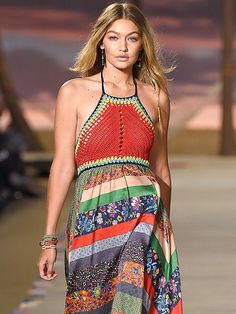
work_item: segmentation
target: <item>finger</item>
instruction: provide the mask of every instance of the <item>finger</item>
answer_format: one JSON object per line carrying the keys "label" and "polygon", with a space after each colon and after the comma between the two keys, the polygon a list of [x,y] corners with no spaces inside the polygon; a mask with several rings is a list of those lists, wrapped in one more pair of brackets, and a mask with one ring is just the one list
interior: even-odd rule
{"label": "finger", "polygon": [[51,277],[50,279],[52,280],[53,279],[59,275],[55,272],[54,272]]}
{"label": "finger", "polygon": [[47,275],[47,264],[46,262],[42,262],[38,264],[39,272],[41,278],[47,280],[48,280]]}
{"label": "finger", "polygon": [[53,263],[48,262],[50,263],[48,263],[47,272],[47,278],[51,278],[51,277],[53,274],[54,273],[53,268]]}

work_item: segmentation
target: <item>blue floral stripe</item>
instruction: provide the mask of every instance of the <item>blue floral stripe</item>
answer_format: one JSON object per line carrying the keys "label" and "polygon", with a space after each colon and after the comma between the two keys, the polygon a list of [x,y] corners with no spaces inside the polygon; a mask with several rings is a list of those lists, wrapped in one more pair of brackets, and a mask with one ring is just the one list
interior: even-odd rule
{"label": "blue floral stripe", "polygon": [[158,195],[148,195],[144,196],[139,196],[126,199],[114,202],[107,205],[100,206],[94,210],[90,210],[83,213],[78,213],[77,216],[75,231],[75,237],[89,233],[101,228],[110,227],[110,226],[118,224],[135,219],[144,213],[146,214],[150,213],[155,215],[158,209],[157,202]]}

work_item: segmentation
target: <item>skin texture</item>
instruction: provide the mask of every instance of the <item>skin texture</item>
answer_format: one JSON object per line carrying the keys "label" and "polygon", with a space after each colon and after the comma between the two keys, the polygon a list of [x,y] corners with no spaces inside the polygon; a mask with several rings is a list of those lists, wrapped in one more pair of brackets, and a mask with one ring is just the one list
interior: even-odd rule
{"label": "skin texture", "polygon": [[[75,143],[79,133],[83,125],[93,111],[101,95],[101,85],[100,72],[99,74],[84,78],[75,78],[64,83],[60,88],[57,96],[54,125],[54,140],[55,146],[53,162],[50,171],[48,183],[47,210],[45,229],[45,234],[50,234],[55,233],[60,214],[69,188],[72,182],[76,168],[74,156]],[[134,92],[134,87],[132,75],[132,67],[137,60],[142,46],[142,38],[136,25],[131,21],[124,19],[120,19],[111,24],[104,37],[100,48],[105,50],[105,57],[106,63],[103,70],[106,93],[119,97],[131,96]],[[150,157],[150,167],[157,177],[161,188],[162,198],[168,213],[170,213],[171,181],[167,155],[167,137],[170,109],[169,99],[163,91],[160,91],[160,105],[164,131],[161,135],[157,121],[157,96],[153,88],[149,85],[143,83],[136,79],[139,97],[153,121],[156,134]],[[55,271],[54,266],[56,259],[57,253],[56,249],[42,250],[37,264],[41,278],[48,280],[52,280],[58,275]],[[127,55],[127,60],[121,60],[116,57],[122,55]]]}

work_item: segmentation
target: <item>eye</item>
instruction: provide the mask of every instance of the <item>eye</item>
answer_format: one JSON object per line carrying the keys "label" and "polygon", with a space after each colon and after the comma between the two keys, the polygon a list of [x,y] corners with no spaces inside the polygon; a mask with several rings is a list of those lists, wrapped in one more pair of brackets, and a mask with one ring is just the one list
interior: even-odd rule
{"label": "eye", "polygon": [[109,39],[114,40],[118,38],[115,36],[110,36]]}
{"label": "eye", "polygon": [[132,37],[128,38],[132,40],[130,41],[135,41],[139,40],[135,37]]}

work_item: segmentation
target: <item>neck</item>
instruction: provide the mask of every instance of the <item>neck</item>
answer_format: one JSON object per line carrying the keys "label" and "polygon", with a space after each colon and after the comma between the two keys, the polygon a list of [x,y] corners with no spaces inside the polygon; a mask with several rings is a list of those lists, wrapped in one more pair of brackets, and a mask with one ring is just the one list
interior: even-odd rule
{"label": "neck", "polygon": [[109,67],[105,66],[104,67],[102,70],[104,81],[109,82],[116,86],[121,88],[128,85],[131,86],[135,85],[134,84],[134,80],[133,77],[132,68],[129,68],[121,70],[114,68],[110,69]]}

